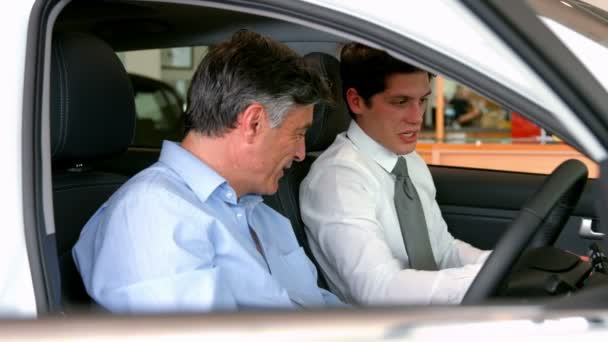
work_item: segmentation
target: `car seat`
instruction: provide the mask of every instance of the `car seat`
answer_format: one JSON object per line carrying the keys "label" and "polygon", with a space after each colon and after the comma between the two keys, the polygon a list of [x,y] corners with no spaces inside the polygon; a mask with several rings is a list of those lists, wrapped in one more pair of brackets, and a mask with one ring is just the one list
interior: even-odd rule
{"label": "car seat", "polygon": [[78,238],[81,230],[87,221],[102,204],[127,180],[127,176],[96,170],[92,162],[120,154],[125,151],[131,142],[133,136],[135,120],[135,106],[132,88],[124,67],[110,46],[96,37],[80,33],[61,33],[54,37],[52,47],[51,76],[51,136],[53,200],[57,247],[60,265],[62,298],[66,309],[76,304],[91,303],[72,258],[71,250]]}

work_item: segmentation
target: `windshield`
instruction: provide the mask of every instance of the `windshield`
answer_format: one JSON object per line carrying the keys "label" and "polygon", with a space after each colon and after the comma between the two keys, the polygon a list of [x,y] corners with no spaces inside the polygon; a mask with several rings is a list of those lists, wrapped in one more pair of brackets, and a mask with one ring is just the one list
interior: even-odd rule
{"label": "windshield", "polygon": [[604,87],[608,91],[608,69],[605,64],[608,59],[608,0],[564,0],[560,1],[550,0],[528,0],[529,5],[535,10],[538,16],[582,62]]}

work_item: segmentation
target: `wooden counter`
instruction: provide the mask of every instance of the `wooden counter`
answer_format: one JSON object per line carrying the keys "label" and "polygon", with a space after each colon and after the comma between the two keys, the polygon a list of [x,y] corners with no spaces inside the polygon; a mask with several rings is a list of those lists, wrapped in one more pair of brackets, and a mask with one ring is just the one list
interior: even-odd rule
{"label": "wooden counter", "polygon": [[428,164],[501,170],[548,174],[552,172],[562,161],[569,159],[577,159],[582,161],[589,169],[590,178],[596,178],[600,175],[597,164],[565,144],[458,144],[436,143],[418,143],[416,150]]}

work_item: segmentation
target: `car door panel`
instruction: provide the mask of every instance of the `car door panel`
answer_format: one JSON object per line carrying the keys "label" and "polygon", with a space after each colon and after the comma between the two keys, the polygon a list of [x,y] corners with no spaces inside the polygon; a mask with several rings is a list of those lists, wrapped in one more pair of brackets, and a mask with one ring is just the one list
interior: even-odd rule
{"label": "car door panel", "polygon": [[451,205],[443,206],[440,204],[441,211],[451,233],[457,238],[461,240],[466,241],[481,249],[492,249],[495,245],[502,233],[505,232],[517,212],[513,210],[502,210],[463,206],[455,206]]}
{"label": "car door panel", "polygon": [[[502,234],[507,230],[511,222],[515,218],[525,201],[535,193],[540,187],[547,176],[543,175],[437,166],[430,166],[437,189],[437,200],[450,231],[455,237],[468,242],[480,248],[487,249],[493,248]],[[595,189],[598,185],[596,180],[589,180],[578,204],[556,243],[557,246],[580,254],[585,254],[591,241],[582,238],[577,234],[582,218],[597,219],[594,209],[594,195]]]}

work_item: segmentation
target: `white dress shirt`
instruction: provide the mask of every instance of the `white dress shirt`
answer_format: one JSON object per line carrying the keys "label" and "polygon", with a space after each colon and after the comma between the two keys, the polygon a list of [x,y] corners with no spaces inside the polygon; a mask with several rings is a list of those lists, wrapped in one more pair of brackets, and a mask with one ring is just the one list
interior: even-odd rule
{"label": "white dress shirt", "polygon": [[423,159],[415,152],[402,156],[407,160],[408,172],[421,200],[433,253],[440,271],[425,271],[410,269],[407,255],[393,199],[395,178],[391,172],[399,156],[391,152],[369,137],[353,120],[346,134],[340,134],[329,148],[315,161],[300,188],[301,211],[311,249],[319,263],[332,291],[347,302],[362,304],[436,304],[459,303],[490,252],[484,252],[462,241],[453,238],[448,231],[435,198],[436,191],[431,174]]}

